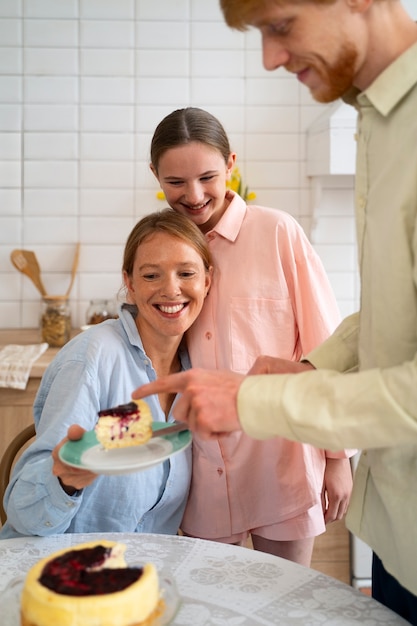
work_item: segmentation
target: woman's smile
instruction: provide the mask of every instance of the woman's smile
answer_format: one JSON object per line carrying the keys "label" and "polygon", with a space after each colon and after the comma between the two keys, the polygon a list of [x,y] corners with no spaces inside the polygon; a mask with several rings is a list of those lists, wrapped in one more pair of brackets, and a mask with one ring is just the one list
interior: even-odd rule
{"label": "woman's smile", "polygon": [[164,304],[155,304],[154,306],[159,309],[162,313],[169,315],[177,315],[185,309],[188,305],[188,303],[178,303],[176,304],[170,304],[172,305]]}

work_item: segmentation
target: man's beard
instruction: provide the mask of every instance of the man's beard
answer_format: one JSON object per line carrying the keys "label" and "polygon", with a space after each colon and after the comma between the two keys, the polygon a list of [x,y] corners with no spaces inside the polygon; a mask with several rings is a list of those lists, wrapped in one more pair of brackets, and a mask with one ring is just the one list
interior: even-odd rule
{"label": "man's beard", "polygon": [[356,73],[357,51],[351,44],[344,44],[341,50],[337,61],[331,66],[325,63],[319,67],[313,66],[315,70],[322,79],[323,82],[321,86],[311,91],[312,97],[319,102],[324,103],[328,103],[338,99],[353,86]]}

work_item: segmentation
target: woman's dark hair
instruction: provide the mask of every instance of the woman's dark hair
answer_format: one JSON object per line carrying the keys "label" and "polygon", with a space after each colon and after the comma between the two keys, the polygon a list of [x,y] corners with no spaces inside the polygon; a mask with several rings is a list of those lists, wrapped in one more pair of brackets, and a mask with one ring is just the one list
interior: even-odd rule
{"label": "woman's dark hair", "polygon": [[132,275],[136,252],[141,243],[149,236],[157,232],[167,233],[184,241],[193,247],[202,258],[206,272],[213,264],[211,254],[205,237],[198,227],[188,218],[181,214],[169,208],[160,211],[152,213],[144,217],[135,225],[128,238],[125,246],[122,270],[129,276]]}
{"label": "woman's dark hair", "polygon": [[228,137],[222,125],[218,119],[203,109],[188,107],[189,108],[179,109],[174,111],[163,119],[156,128],[151,143],[151,163],[157,173],[160,159],[167,150],[176,147],[193,142],[198,142],[211,147],[221,153],[227,164],[231,151]]}

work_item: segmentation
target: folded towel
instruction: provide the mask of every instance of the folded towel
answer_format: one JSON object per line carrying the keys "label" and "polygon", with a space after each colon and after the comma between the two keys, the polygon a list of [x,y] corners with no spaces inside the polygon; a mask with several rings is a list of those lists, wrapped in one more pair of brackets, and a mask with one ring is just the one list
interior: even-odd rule
{"label": "folded towel", "polygon": [[23,390],[26,388],[32,365],[48,348],[48,343],[30,345],[17,345],[11,344],[6,346],[0,350],[0,387],[14,388]]}

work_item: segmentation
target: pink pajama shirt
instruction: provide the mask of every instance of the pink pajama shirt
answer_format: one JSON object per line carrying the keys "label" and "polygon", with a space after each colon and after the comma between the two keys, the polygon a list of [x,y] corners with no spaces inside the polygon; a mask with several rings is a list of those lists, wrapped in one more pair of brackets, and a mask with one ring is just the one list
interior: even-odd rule
{"label": "pink pajama shirt", "polygon": [[[187,334],[192,366],[213,369],[230,369],[245,374],[260,354],[298,360],[328,337],[339,322],[339,311],[327,277],[321,262],[298,223],[288,214],[279,210],[246,204],[238,195],[228,192],[231,203],[215,228],[206,234],[215,263],[213,282],[201,314]],[[193,439],[193,468],[190,495],[181,527],[187,534],[202,538],[235,541],[255,529],[260,529],[255,533],[270,539],[295,539],[318,535],[325,530],[321,501],[321,495],[326,458],[345,458],[351,456],[354,451],[329,452],[279,438],[260,442],[239,431],[210,442]]]}

